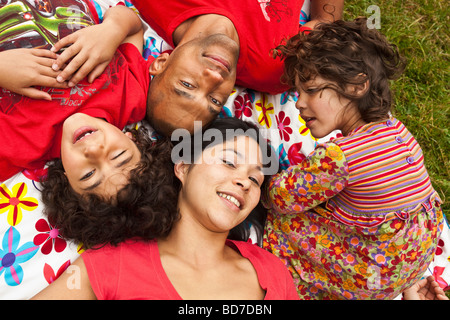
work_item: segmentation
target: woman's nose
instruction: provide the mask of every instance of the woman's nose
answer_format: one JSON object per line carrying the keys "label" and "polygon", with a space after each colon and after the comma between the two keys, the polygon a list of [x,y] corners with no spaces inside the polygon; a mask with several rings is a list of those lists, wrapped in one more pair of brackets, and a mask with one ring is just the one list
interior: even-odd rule
{"label": "woman's nose", "polygon": [[235,178],[235,184],[237,185],[244,190],[248,190],[251,184],[251,182],[249,178],[248,177],[244,178],[242,177],[239,177]]}

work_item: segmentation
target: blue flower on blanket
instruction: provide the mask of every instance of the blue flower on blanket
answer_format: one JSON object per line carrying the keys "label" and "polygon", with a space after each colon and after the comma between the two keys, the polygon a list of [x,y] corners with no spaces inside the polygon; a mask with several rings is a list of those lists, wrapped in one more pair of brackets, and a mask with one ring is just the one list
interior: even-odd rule
{"label": "blue flower on blanket", "polygon": [[301,10],[300,14],[299,23],[301,25],[303,25],[309,21],[310,21],[310,17],[305,11]]}
{"label": "blue flower on blanket", "polygon": [[283,105],[287,103],[291,98],[293,102],[294,100],[294,104],[298,99],[298,93],[294,92],[290,92],[289,91],[282,93],[280,96],[280,104]]}
{"label": "blue flower on blanket", "polygon": [[143,56],[146,61],[150,55],[151,56],[155,58],[160,55],[161,51],[161,50],[157,48],[156,43],[157,45],[157,41],[156,39],[152,37],[148,37],[145,42],[144,47]]}
{"label": "blue flower on blanket", "polygon": [[287,152],[286,151],[283,144],[281,143],[277,149],[278,158],[279,158],[280,169],[284,170],[288,168],[290,165]]}
{"label": "blue flower on blanket", "polygon": [[221,111],[218,116],[220,118],[224,118],[233,117],[233,115],[231,111],[228,107],[224,106],[223,106]]}
{"label": "blue flower on blanket", "polygon": [[23,270],[20,264],[29,260],[37,253],[39,246],[34,245],[33,242],[28,242],[19,247],[20,237],[20,233],[15,228],[11,226],[4,235],[2,243],[2,249],[0,249],[0,277],[4,272],[6,283],[10,286],[17,286],[23,281]]}

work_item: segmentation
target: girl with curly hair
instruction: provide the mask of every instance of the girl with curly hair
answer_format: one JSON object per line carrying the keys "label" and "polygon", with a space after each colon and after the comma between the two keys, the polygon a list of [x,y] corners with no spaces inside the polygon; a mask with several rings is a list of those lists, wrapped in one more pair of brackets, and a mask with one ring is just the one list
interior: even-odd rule
{"label": "girl with curly hair", "polygon": [[298,165],[293,165],[271,178],[264,199],[265,206],[269,209],[264,238],[264,247],[282,259],[293,275],[300,297],[306,299],[393,299],[423,275],[435,252],[436,240],[442,230],[443,219],[441,200],[430,182],[420,146],[401,121],[391,115],[392,100],[389,82],[397,77],[404,70],[404,62],[395,46],[389,43],[381,33],[374,29],[368,29],[365,18],[352,21],[337,21],[319,26],[307,34],[298,34],[277,49],[285,62],[285,77],[291,87],[300,94],[296,105],[301,117],[315,138],[322,138],[334,130],[341,130],[343,137],[318,145],[313,153]]}

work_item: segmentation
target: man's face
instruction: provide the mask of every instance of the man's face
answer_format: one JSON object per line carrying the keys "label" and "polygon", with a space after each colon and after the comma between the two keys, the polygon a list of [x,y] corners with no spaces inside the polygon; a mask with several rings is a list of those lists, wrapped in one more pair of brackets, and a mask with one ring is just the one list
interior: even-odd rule
{"label": "man's face", "polygon": [[[239,47],[237,43],[226,36],[221,34],[193,40],[177,47],[170,55],[164,54],[156,59],[149,72],[155,76],[149,90],[149,102],[147,108],[147,118],[156,130],[168,135],[174,128],[184,128],[192,132],[195,121],[202,121],[203,126],[212,121],[219,113],[232,91],[236,80],[236,69],[239,52]],[[157,95],[160,95],[159,103],[155,103],[158,99]]]}

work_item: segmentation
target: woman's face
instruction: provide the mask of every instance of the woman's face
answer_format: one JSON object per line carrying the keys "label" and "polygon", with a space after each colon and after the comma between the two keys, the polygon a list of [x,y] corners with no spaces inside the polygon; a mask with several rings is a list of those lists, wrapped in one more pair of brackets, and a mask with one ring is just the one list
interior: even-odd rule
{"label": "woman's face", "polygon": [[264,175],[262,171],[262,154],[258,144],[254,139],[244,136],[240,136],[232,140],[208,148],[203,151],[201,161],[193,165],[189,165],[180,163],[175,166],[175,173],[182,183],[182,188],[179,198],[179,206],[182,219],[192,219],[197,221],[207,229],[214,232],[227,232],[244,220],[256,206],[260,199],[260,187],[264,180]]}
{"label": "woman's face", "polygon": [[94,193],[109,198],[115,196],[119,190],[127,184],[130,171],[135,168],[141,158],[141,153],[132,139],[131,133],[124,133],[116,127],[101,119],[95,118],[81,113],[77,113],[66,119],[63,125],[63,131],[61,145],[61,158],[67,178],[72,188],[79,194],[90,193]]}

